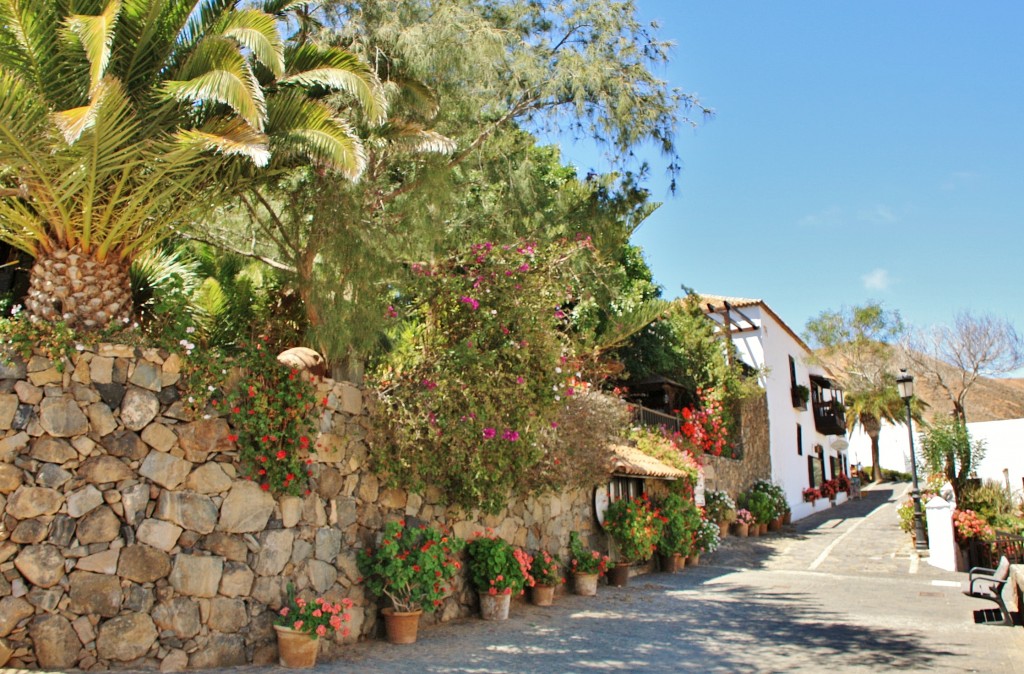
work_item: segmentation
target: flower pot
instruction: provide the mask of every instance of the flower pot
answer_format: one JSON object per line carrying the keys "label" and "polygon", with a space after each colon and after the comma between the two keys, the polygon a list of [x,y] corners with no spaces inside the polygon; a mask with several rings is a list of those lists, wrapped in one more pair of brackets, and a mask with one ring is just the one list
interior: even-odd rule
{"label": "flower pot", "polygon": [[614,567],[607,572],[608,580],[608,585],[616,587],[623,587],[628,585],[630,564],[626,563],[618,562]]}
{"label": "flower pot", "polygon": [[277,634],[280,666],[288,668],[311,668],[315,666],[319,648],[319,641],[315,636],[303,631],[275,625],[274,628]]}
{"label": "flower pot", "polygon": [[678,553],[674,553],[670,555],[665,555],[659,554],[659,559],[661,571],[667,573],[675,573],[681,570],[685,567],[685,557]]}
{"label": "flower pot", "polygon": [[780,530],[782,526],[782,520],[784,516],[780,515],[768,523],[768,530],[772,532],[776,532]]}
{"label": "flower pot", "polygon": [[768,532],[768,523],[761,523],[758,525],[759,529],[759,535],[766,535]]}
{"label": "flower pot", "polygon": [[384,617],[387,640],[393,644],[411,644],[416,642],[417,638],[419,620],[422,610],[410,612],[398,612],[391,608],[385,608],[381,610]]}
{"label": "flower pot", "polygon": [[760,535],[760,526],[756,522],[752,524],[748,525],[748,535],[751,537],[756,537]]}
{"label": "flower pot", "polygon": [[488,593],[479,592],[482,619],[487,620],[508,620],[511,595],[505,593],[492,595]]}
{"label": "flower pot", "polygon": [[595,596],[597,592],[598,574],[594,574],[574,573],[573,578],[573,585],[575,594],[583,596]]}
{"label": "flower pot", "polygon": [[734,523],[734,532],[737,537],[747,537],[749,530],[749,525],[745,523]]}
{"label": "flower pot", "polygon": [[730,523],[727,521],[722,521],[717,523],[720,529],[720,538],[725,538],[729,535]]}
{"label": "flower pot", "polygon": [[549,606],[553,605],[555,587],[551,585],[541,585],[537,584],[531,590],[531,600],[534,605],[539,606]]}
{"label": "flower pot", "polygon": [[686,558],[686,564],[689,566],[698,566],[700,559],[700,554],[694,554],[696,555],[691,555]]}
{"label": "flower pot", "polygon": [[790,525],[792,522],[792,510],[786,510],[783,516],[783,525]]}

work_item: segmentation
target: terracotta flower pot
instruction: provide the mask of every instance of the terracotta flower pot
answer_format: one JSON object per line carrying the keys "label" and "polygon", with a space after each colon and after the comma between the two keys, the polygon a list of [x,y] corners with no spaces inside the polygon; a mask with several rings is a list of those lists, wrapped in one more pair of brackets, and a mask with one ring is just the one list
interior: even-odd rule
{"label": "terracotta flower pot", "polygon": [[508,620],[511,594],[498,594],[492,595],[488,593],[480,592],[481,617],[485,620]]}
{"label": "terracotta flower pot", "polygon": [[734,532],[737,537],[747,537],[749,530],[749,525],[745,523],[738,523],[734,523]]}
{"label": "terracotta flower pot", "polygon": [[748,525],[748,535],[751,537],[756,537],[760,535],[760,526],[755,521],[755,523]]}
{"label": "terracotta flower pot", "polygon": [[685,557],[677,552],[670,555],[663,555],[659,554],[659,559],[661,571],[667,573],[675,573],[681,570],[685,567]]}
{"label": "terracotta flower pot", "polygon": [[729,535],[730,523],[727,521],[722,521],[717,523],[720,529],[720,538],[725,538]]}
{"label": "terracotta flower pot", "polygon": [[583,596],[595,596],[597,593],[597,589],[599,574],[594,574],[574,573],[573,578],[573,585],[575,594]]}
{"label": "terracotta flower pot", "polygon": [[551,585],[541,585],[537,584],[531,590],[531,600],[534,605],[541,606],[549,606],[553,605],[555,587]]}
{"label": "terracotta flower pot", "polygon": [[691,555],[686,558],[686,564],[689,566],[698,566],[700,559],[700,554],[694,554],[696,555]]}
{"label": "terracotta flower pot", "polygon": [[792,522],[792,510],[786,510],[783,516],[783,525],[790,525]]}
{"label": "terracotta flower pot", "polygon": [[772,532],[776,532],[781,529],[783,516],[781,515],[768,522],[768,530]]}
{"label": "terracotta flower pot", "polygon": [[385,622],[386,633],[388,642],[394,644],[411,644],[416,642],[418,633],[418,625],[422,610],[410,612],[398,612],[391,608],[383,608],[382,612]]}
{"label": "terracotta flower pot", "polygon": [[276,632],[279,652],[279,662],[282,667],[291,668],[311,668],[315,666],[320,644],[316,637],[306,632],[275,625],[274,628]]}
{"label": "terracotta flower pot", "polygon": [[768,532],[768,523],[761,523],[757,526],[759,526],[759,535],[766,535]]}
{"label": "terracotta flower pot", "polygon": [[624,587],[628,585],[630,564],[620,562],[607,572],[608,580],[608,585],[616,587]]}

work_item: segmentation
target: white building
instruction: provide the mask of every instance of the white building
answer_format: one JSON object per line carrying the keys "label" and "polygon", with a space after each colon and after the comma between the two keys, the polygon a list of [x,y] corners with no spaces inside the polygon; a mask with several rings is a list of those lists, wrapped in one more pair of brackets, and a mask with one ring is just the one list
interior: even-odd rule
{"label": "white building", "polygon": [[[972,441],[979,440],[985,442],[986,452],[984,458],[975,469],[978,479],[993,480],[1010,488],[1014,492],[1019,495],[1024,487],[1024,419],[1006,420],[968,423],[968,430]],[[881,467],[909,473],[911,469],[909,435],[906,426],[883,423],[879,438]],[[852,464],[871,465],[871,451],[870,438],[858,427],[850,436],[849,458]],[[915,448],[920,449],[919,428],[915,422]],[[925,477],[925,468],[919,464],[919,478]]]}
{"label": "white building", "polygon": [[[701,295],[701,303],[708,315],[730,334],[740,356],[747,365],[762,371],[760,382],[766,393],[768,410],[772,480],[783,486],[795,521],[830,505],[826,498],[813,504],[803,501],[802,491],[844,473],[849,475],[841,391],[831,382],[825,368],[810,361],[811,349],[763,300]],[[841,493],[837,500],[841,503],[847,496]]]}

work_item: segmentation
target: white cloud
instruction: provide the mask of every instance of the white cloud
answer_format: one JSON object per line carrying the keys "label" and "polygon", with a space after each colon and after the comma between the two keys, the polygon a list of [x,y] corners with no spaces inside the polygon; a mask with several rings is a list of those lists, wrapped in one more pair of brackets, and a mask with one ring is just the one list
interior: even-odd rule
{"label": "white cloud", "polygon": [[798,221],[800,225],[807,227],[818,227],[831,226],[841,224],[842,214],[838,207],[831,207],[815,213],[812,213],[804,216]]}
{"label": "white cloud", "polygon": [[877,268],[862,276],[862,281],[866,290],[886,290],[892,282],[888,270]]}
{"label": "white cloud", "polygon": [[860,213],[860,220],[873,224],[891,224],[896,222],[898,218],[892,210],[886,205],[879,204]]}

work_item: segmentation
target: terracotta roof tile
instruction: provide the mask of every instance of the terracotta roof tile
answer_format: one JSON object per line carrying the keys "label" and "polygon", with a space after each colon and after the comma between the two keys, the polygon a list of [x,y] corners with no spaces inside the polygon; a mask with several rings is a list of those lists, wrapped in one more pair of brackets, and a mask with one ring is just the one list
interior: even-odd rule
{"label": "terracotta roof tile", "polygon": [[683,477],[685,473],[645,454],[635,447],[622,445],[613,445],[611,449],[613,454],[612,461],[612,470],[614,474],[671,479]]}

